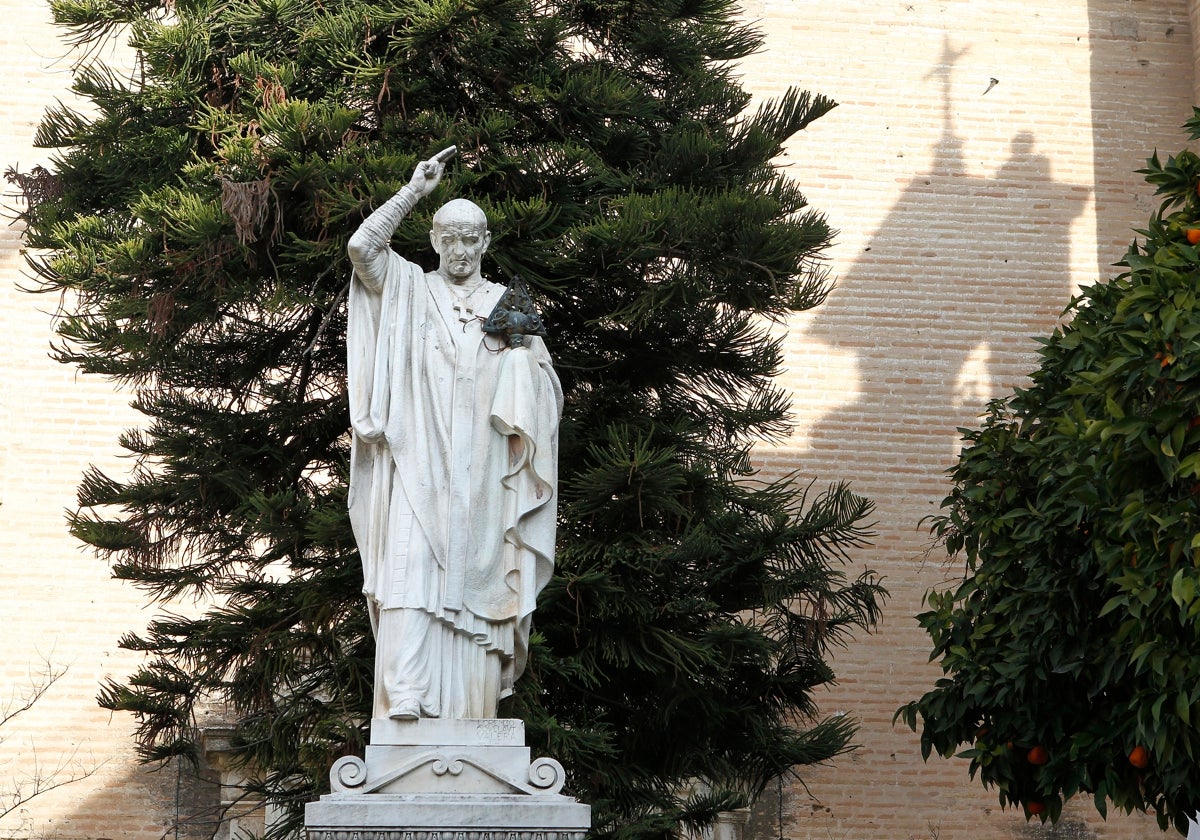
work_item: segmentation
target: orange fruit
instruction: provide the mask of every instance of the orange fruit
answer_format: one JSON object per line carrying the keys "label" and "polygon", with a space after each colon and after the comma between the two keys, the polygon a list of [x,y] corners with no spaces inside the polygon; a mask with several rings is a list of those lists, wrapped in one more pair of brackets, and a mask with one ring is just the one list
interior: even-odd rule
{"label": "orange fruit", "polygon": [[1128,760],[1135,768],[1144,769],[1150,765],[1150,756],[1146,747],[1139,745],[1134,747],[1129,754]]}
{"label": "orange fruit", "polygon": [[1034,816],[1039,816],[1045,812],[1046,808],[1045,804],[1042,801],[1034,800],[1027,803],[1026,807],[1030,814]]}
{"label": "orange fruit", "polygon": [[1036,745],[1029,750],[1026,757],[1028,762],[1034,765],[1038,766],[1046,764],[1049,759],[1048,752],[1044,746]]}
{"label": "orange fruit", "polygon": [[1188,242],[1193,245],[1200,243],[1200,228],[1191,228],[1186,230],[1185,234]]}

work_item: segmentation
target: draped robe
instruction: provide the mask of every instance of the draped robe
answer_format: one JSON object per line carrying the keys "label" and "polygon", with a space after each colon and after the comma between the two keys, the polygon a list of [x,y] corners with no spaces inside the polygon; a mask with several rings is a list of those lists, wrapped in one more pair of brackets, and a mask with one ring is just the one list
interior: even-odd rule
{"label": "draped robe", "polygon": [[479,327],[505,289],[486,281],[467,302],[479,315],[462,322],[454,309],[455,297],[446,282],[384,248],[368,263],[356,263],[350,291],[348,338],[348,379],[353,435],[349,500],[350,516],[363,563],[364,583],[377,643],[374,717],[386,717],[404,702],[419,702],[422,717],[495,717],[497,701],[508,694],[525,665],[531,618],[537,596],[552,571],[557,493],[557,427],[562,404],[561,388],[542,339],[528,338],[526,347],[507,348],[500,337],[483,334]]}

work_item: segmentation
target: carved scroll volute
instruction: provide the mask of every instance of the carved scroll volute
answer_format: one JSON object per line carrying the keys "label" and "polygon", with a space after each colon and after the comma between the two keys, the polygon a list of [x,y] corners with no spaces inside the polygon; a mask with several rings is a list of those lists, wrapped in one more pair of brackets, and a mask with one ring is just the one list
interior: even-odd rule
{"label": "carved scroll volute", "polygon": [[367,767],[364,760],[356,756],[346,756],[337,760],[332,766],[330,772],[331,789],[335,792],[343,792],[352,791],[363,786],[367,779]]}
{"label": "carved scroll volute", "polygon": [[539,793],[548,794],[558,794],[565,782],[565,771],[561,764],[553,758],[543,757],[532,762],[529,768],[529,778],[531,786],[537,789]]}

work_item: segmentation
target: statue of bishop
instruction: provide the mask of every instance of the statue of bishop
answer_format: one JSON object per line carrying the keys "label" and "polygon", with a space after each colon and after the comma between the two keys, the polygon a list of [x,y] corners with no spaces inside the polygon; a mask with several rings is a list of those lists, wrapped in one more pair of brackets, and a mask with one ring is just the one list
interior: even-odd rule
{"label": "statue of bishop", "polygon": [[430,240],[441,261],[430,273],[396,254],[388,244],[399,222],[439,183],[454,146],[417,165],[409,184],[370,215],[350,239],[348,250],[354,270],[349,294],[348,383],[353,434],[349,510],[364,569],[364,588],[377,644],[373,717],[410,720],[422,717],[491,718],[525,667],[534,602],[552,571],[557,499],[557,432],[562,406],[562,389],[541,336],[524,334],[516,340],[482,329],[505,294],[505,287],[482,278],[479,265],[491,239],[483,211],[470,201],[455,198],[434,214]]}

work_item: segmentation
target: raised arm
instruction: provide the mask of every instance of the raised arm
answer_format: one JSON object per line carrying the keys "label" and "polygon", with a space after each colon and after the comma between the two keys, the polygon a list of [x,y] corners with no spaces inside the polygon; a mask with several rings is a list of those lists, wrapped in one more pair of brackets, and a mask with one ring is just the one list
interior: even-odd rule
{"label": "raised arm", "polygon": [[397,226],[421,198],[431,193],[440,181],[446,164],[456,152],[456,147],[451,146],[418,165],[409,183],[368,217],[351,237],[348,244],[348,252],[357,277],[372,289],[379,291],[386,276],[390,240]]}

